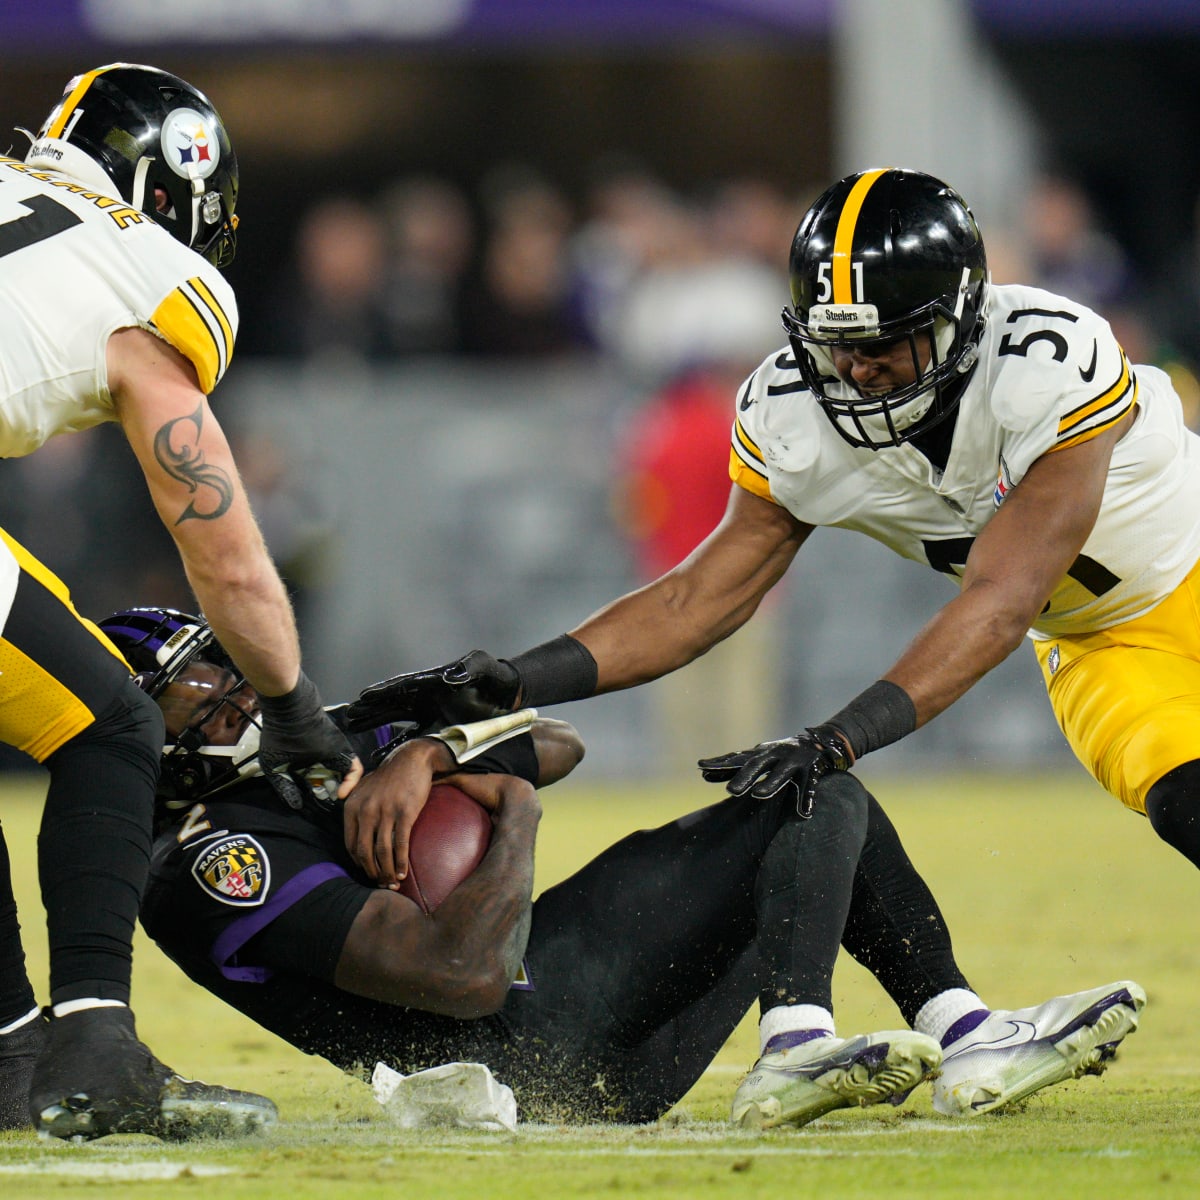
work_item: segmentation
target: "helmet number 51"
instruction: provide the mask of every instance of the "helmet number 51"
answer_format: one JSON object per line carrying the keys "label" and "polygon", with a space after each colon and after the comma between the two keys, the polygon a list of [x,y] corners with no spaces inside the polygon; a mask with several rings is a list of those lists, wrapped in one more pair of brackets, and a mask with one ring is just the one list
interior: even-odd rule
{"label": "helmet number 51", "polygon": [[[818,262],[817,271],[818,292],[815,302],[826,303],[832,299],[833,291],[833,283],[832,279],[833,265],[831,261]],[[863,263],[859,261],[851,261],[849,265],[852,277],[853,303],[863,303],[865,298]]]}

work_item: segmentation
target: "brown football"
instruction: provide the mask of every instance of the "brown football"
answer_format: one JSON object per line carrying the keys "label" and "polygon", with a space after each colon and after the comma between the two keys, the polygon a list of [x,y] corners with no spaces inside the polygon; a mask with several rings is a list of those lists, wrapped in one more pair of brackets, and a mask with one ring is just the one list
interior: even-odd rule
{"label": "brown football", "polygon": [[420,906],[424,912],[431,913],[474,871],[488,849],[492,831],[491,817],[486,809],[458,788],[448,784],[435,784],[431,789],[428,800],[413,826],[410,837],[408,874],[401,883],[400,891]]}

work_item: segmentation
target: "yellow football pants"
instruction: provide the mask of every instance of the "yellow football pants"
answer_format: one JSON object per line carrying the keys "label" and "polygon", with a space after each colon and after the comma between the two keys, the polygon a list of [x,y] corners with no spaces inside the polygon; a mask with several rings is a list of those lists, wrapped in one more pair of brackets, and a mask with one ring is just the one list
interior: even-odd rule
{"label": "yellow football pants", "polygon": [[1034,643],[1055,715],[1073,751],[1098,782],[1131,809],[1145,814],[1146,794],[1159,779],[1178,766],[1200,758],[1200,562],[1176,590],[1144,616],[1098,632]]}
{"label": "yellow football pants", "polygon": [[94,624],[77,614],[65,584],[4,531],[0,529],[0,554],[19,568],[11,609],[0,636],[0,740],[25,752],[41,762],[92,723],[96,715],[114,699],[131,672],[113,645]]}

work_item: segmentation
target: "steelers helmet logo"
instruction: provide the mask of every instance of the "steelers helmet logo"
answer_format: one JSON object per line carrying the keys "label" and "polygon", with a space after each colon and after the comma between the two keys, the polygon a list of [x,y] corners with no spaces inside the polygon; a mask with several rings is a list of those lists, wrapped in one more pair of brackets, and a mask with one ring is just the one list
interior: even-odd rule
{"label": "steelers helmet logo", "polygon": [[165,160],[173,171],[181,177],[206,179],[216,170],[220,156],[219,139],[213,122],[192,108],[180,108],[172,111],[162,123],[161,144]]}
{"label": "steelers helmet logo", "polygon": [[247,835],[226,835],[203,849],[192,864],[192,875],[203,891],[223,903],[240,907],[258,906],[265,900],[269,887],[269,862],[261,846],[254,838]]}

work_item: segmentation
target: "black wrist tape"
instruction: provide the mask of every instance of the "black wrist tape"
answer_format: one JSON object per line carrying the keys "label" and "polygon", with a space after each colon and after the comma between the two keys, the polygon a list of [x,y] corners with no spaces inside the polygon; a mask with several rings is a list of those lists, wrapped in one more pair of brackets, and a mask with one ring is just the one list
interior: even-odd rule
{"label": "black wrist tape", "polygon": [[265,718],[269,717],[276,728],[288,728],[306,723],[322,707],[319,693],[315,684],[301,670],[296,684],[292,690],[280,696],[275,697],[259,695],[260,708]]}
{"label": "black wrist tape", "polygon": [[843,734],[856,761],[867,753],[902,739],[916,729],[916,713],[912,700],[902,688],[890,681],[880,680],[873,684],[824,724],[834,727]]}
{"label": "black wrist tape", "polygon": [[597,664],[586,647],[567,633],[506,660],[518,672],[521,682],[520,704],[524,707],[535,707],[587,698],[594,694],[598,678]]}

